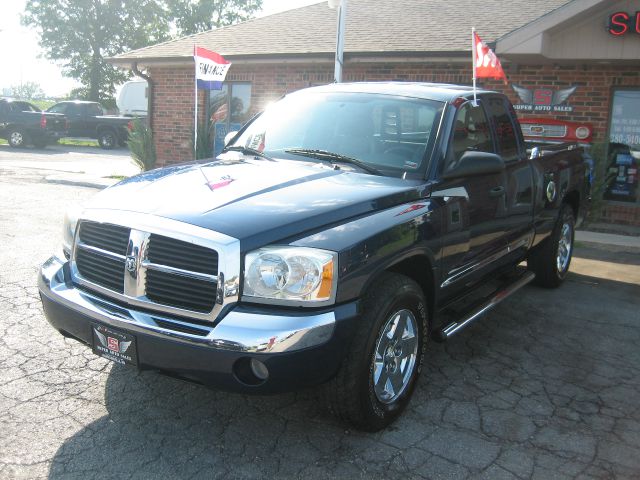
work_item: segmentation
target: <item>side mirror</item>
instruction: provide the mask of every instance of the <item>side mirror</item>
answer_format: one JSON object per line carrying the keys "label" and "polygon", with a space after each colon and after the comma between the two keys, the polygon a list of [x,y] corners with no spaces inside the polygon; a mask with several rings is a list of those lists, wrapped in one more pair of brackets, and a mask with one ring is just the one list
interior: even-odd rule
{"label": "side mirror", "polygon": [[531,149],[529,159],[536,159],[542,157],[542,150],[537,146],[536,146]]}
{"label": "side mirror", "polygon": [[462,156],[458,162],[440,176],[444,179],[450,179],[473,176],[495,174],[502,172],[505,168],[504,160],[499,155],[491,153],[475,151],[466,151]]}
{"label": "side mirror", "polygon": [[224,138],[224,146],[227,146],[234,138],[238,133],[238,131],[234,131],[227,133]]}

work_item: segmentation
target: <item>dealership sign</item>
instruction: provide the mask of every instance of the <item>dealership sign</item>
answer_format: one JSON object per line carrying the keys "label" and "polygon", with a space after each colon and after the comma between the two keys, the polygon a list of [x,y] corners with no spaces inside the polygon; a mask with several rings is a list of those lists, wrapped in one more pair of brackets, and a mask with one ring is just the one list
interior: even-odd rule
{"label": "dealership sign", "polygon": [[554,90],[546,88],[528,89],[512,83],[512,87],[519,97],[522,103],[513,105],[516,110],[528,112],[572,112],[574,107],[564,104],[568,99],[576,90],[578,86],[573,86],[566,89]]}
{"label": "dealership sign", "polygon": [[612,35],[617,36],[621,36],[634,31],[636,34],[640,34],[640,10],[634,14],[630,14],[626,12],[617,12],[610,15],[609,19],[608,32]]}

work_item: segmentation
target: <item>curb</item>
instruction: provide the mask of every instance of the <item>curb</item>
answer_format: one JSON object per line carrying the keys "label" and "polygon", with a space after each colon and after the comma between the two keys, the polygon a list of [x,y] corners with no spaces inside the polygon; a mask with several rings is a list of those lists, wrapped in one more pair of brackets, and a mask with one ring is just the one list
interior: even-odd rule
{"label": "curb", "polygon": [[76,186],[99,189],[104,189],[117,183],[121,180],[98,177],[94,177],[86,175],[79,175],[75,176],[67,175],[51,175],[44,178],[47,183]]}
{"label": "curb", "polygon": [[593,248],[605,249],[616,252],[625,251],[635,253],[640,253],[640,238],[631,236],[610,234],[588,231],[577,230],[575,236],[575,241],[585,246]]}

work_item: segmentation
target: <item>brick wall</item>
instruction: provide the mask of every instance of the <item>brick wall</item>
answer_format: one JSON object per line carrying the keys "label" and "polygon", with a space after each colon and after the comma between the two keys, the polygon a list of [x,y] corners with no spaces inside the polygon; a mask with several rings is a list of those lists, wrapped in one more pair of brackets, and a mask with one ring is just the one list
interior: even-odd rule
{"label": "brick wall", "polygon": [[626,205],[619,202],[606,202],[602,207],[596,220],[600,222],[623,225],[640,226],[640,206],[631,204]]}
{"label": "brick wall", "polygon": [[[549,116],[564,120],[592,123],[594,127],[594,142],[605,141],[613,88],[619,86],[640,87],[640,75],[636,66],[597,65],[587,66],[576,65],[564,66],[545,65],[541,66],[513,66],[507,69],[508,81],[529,89],[547,87],[555,90],[577,85],[579,90],[568,99],[568,104],[574,107],[574,111],[561,113],[543,112],[529,113],[519,112],[520,116]],[[154,129],[159,166],[191,160],[193,156],[192,149],[194,107],[194,80],[192,67],[165,67],[150,69],[155,85],[154,108]],[[257,113],[269,103],[290,92],[313,85],[333,82],[333,64],[287,64],[281,65],[257,64],[252,66],[244,65],[233,65],[227,77],[227,82],[244,81],[252,83],[252,113]],[[471,84],[471,65],[420,63],[388,64],[377,63],[373,64],[347,64],[344,74],[345,81],[376,81],[391,80]],[[603,220],[622,223],[640,224],[640,215],[638,206],[603,209]],[[508,95],[513,103],[521,103],[511,86],[506,86],[500,81],[486,80],[479,83],[484,87],[500,91]],[[205,91],[199,91],[200,122],[204,119]]]}
{"label": "brick wall", "polygon": [[[186,161],[194,159],[192,147],[193,142],[194,110],[194,77],[193,68],[172,68],[154,68],[149,72],[154,84],[153,111],[153,128],[159,166]],[[200,110],[204,105],[204,92],[199,90]]]}

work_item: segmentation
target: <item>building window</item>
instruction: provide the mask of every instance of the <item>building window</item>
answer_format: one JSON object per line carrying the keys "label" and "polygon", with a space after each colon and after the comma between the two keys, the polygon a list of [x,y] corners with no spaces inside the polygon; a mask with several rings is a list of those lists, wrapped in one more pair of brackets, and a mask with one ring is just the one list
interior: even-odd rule
{"label": "building window", "polygon": [[607,178],[607,187],[604,195],[605,199],[629,202],[640,203],[640,194],[638,190],[638,167],[640,163],[640,90],[618,90],[614,91],[609,130],[609,142]]}
{"label": "building window", "polygon": [[210,90],[209,95],[208,112],[209,118],[214,130],[213,141],[213,155],[216,156],[221,152],[224,146],[224,138],[228,132],[238,130],[250,119],[251,105],[251,83],[224,83],[221,90]]}

